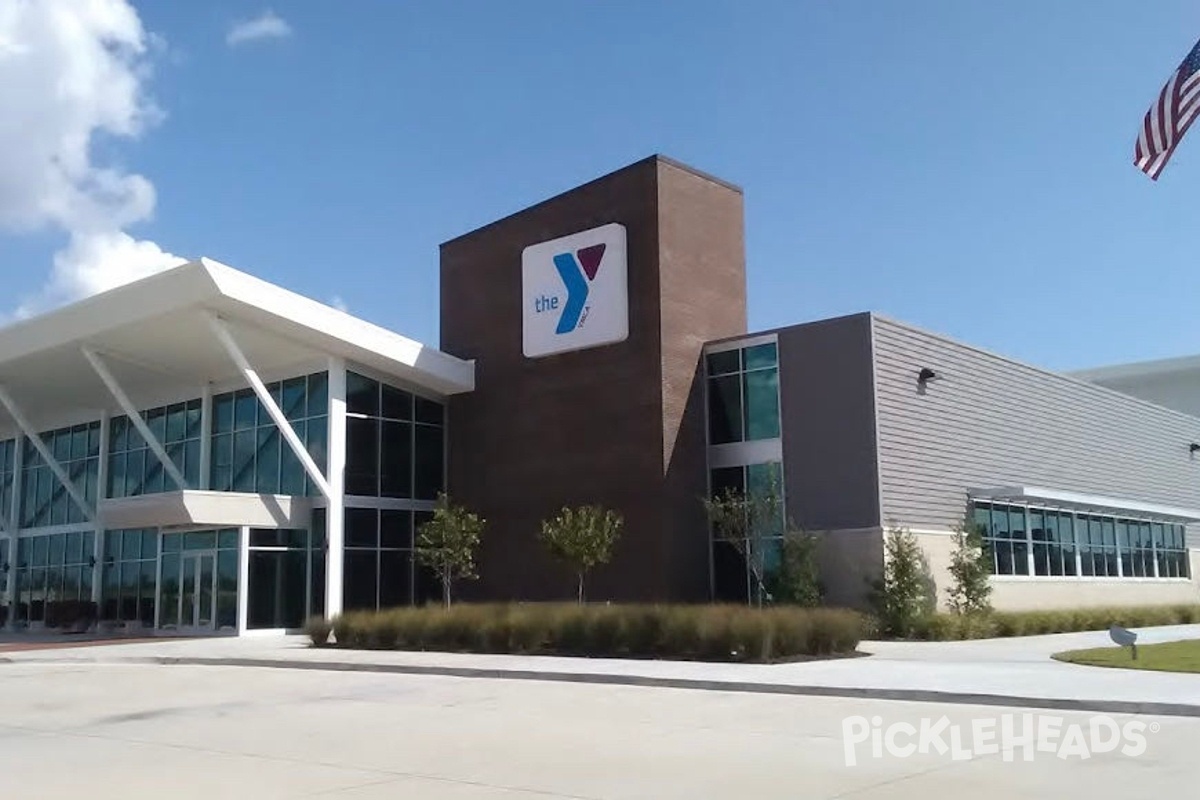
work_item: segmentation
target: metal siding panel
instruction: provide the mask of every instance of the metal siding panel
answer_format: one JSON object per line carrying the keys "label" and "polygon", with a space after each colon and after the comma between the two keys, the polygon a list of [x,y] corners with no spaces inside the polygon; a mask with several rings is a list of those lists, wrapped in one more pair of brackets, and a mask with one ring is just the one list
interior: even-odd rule
{"label": "metal siding panel", "polygon": [[879,506],[872,383],[870,316],[864,314],[779,329],[780,393],[787,513],[798,526],[814,530],[867,528],[879,525]]}
{"label": "metal siding panel", "polygon": [[[1028,366],[874,316],[881,485],[885,523],[940,529],[953,525],[964,514],[967,489],[1006,485],[1033,485],[1200,509],[1200,461],[1189,457],[1188,444],[1200,440],[1200,420],[1088,383]],[[918,393],[917,372],[927,366],[939,374],[922,395]]]}

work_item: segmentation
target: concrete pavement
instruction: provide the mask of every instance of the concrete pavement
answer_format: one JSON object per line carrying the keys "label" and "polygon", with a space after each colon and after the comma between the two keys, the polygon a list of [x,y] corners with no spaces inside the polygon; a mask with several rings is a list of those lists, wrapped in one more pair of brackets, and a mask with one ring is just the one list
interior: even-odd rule
{"label": "concrete pavement", "polygon": [[[127,659],[22,659],[0,666],[0,783],[6,796],[26,798],[276,798],[580,798],[615,800],[689,798],[922,798],[963,795],[982,800],[991,798],[1083,796],[1100,799],[1194,794],[1197,718],[1116,717],[1120,725],[1145,724],[1146,750],[1133,756],[1114,751],[1064,759],[1046,751],[1007,763],[1000,753],[956,760],[945,752],[873,756],[868,745],[857,746],[853,766],[847,763],[844,733],[847,717],[878,718],[882,726],[942,719],[963,728],[999,715],[1000,709],[971,706],[578,684],[349,672],[209,666],[164,666]],[[1054,715],[1063,726],[1087,726],[1090,715],[1068,712]]]}
{"label": "concrete pavement", "polygon": [[[1060,663],[1048,658],[1055,651],[1109,645],[1106,631],[961,642],[866,642],[861,649],[873,655],[865,657],[771,665],[719,664],[665,661],[311,649],[303,637],[254,636],[232,639],[167,640],[72,649],[0,653],[0,659],[16,663],[151,663],[185,665],[264,666],[326,670],[376,672],[726,690],[763,693],[929,701],[1200,717],[1200,675],[1123,671]],[[1143,629],[1140,641],[1147,643],[1200,637],[1200,624]]]}

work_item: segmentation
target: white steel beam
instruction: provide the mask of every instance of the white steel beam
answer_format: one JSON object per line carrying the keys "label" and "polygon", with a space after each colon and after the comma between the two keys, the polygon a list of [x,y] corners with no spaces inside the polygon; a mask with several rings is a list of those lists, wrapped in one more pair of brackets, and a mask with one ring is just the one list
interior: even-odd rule
{"label": "white steel beam", "polygon": [[347,449],[346,400],[347,383],[345,362],[340,357],[330,357],[328,368],[328,461],[332,496],[328,498],[326,517],[326,554],[325,617],[331,619],[340,615],[343,609],[344,579],[344,512],[345,506],[344,487],[344,475]]}
{"label": "white steel beam", "polygon": [[221,318],[209,312],[208,319],[211,328],[245,378],[272,419],[284,439],[303,466],[307,474],[326,499],[332,499],[332,492],[329,482],[313,459],[279,406],[267,390],[265,385],[251,365],[226,324]]}
{"label": "white steel beam", "polygon": [[100,355],[88,347],[82,347],[82,353],[103,382],[131,423],[145,441],[150,449],[158,459],[167,473],[182,491],[189,488],[183,475],[162,444],[149,428],[141,414],[117,381]]}
{"label": "white steel beam", "polygon": [[0,386],[0,402],[6,409],[16,424],[41,456],[52,472],[61,483],[71,498],[83,513],[87,521],[94,526],[98,525],[95,511],[87,502],[84,496],[75,485],[68,474],[54,457],[38,433],[33,428],[20,408],[15,402],[6,387]]}

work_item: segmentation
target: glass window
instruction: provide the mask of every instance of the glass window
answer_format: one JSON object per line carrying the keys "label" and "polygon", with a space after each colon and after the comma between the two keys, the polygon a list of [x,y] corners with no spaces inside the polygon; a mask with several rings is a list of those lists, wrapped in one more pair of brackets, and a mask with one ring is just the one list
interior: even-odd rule
{"label": "glass window", "polygon": [[746,348],[743,352],[745,370],[749,371],[769,367],[777,366],[777,343],[771,342]]}
{"label": "glass window", "polygon": [[728,467],[715,469],[710,472],[711,494],[713,498],[722,498],[729,494],[740,495],[744,493],[745,489],[744,467]]}
{"label": "glass window", "polygon": [[234,394],[234,430],[241,431],[253,429],[257,425],[258,415],[258,401],[252,390],[246,389]]}
{"label": "glass window", "polygon": [[[362,411],[347,419],[346,493],[350,495],[399,498],[435,499],[444,486],[444,443],[443,438],[444,406],[436,401],[413,395],[398,388],[382,385],[351,372],[347,374],[348,386],[352,382],[361,396],[354,406]],[[320,460],[324,460],[325,436],[322,432],[309,438],[320,447]],[[374,393],[380,393],[381,401],[370,400]],[[369,412],[371,403],[375,403],[373,414]]]}
{"label": "glass window", "polygon": [[[135,622],[146,628],[153,626],[157,600],[158,534],[155,529],[131,529],[127,530],[109,530],[104,533],[105,555],[102,566],[100,618],[109,621]],[[168,590],[177,590],[177,583],[165,584]],[[177,555],[164,556],[164,565]],[[164,607],[164,613],[169,614],[168,609],[178,610],[176,606]]]}
{"label": "glass window", "polygon": [[444,457],[443,428],[425,425],[416,425],[414,431],[415,471],[414,492],[417,499],[434,500],[444,487]]}
{"label": "glass window", "polygon": [[742,420],[741,378],[738,374],[709,379],[709,444],[720,444],[743,441]]}
{"label": "glass window", "polygon": [[378,483],[379,475],[379,420],[372,418],[347,418],[347,460],[345,476],[346,493],[350,495],[378,496],[379,491]]}
{"label": "glass window", "polygon": [[[214,490],[272,494],[311,495],[318,493],[299,460],[257,398],[249,389],[214,397],[214,408],[231,404],[234,408],[232,423],[235,434],[220,433],[224,426],[214,424],[210,485]],[[268,384],[267,390],[280,406],[285,416],[321,470],[327,467],[326,457],[328,392],[327,377],[322,373]],[[198,471],[199,447],[193,450]],[[188,453],[186,458],[189,465],[193,457]]]}
{"label": "glass window", "polygon": [[745,420],[745,439],[754,440],[777,438],[780,434],[778,371],[773,369],[745,373],[744,378]]}
{"label": "glass window", "polygon": [[[124,497],[178,490],[175,481],[169,477],[160,460],[141,436],[137,434],[133,423],[127,417],[115,417],[109,423],[110,439],[108,492],[110,497]],[[189,487],[198,486],[199,468],[200,422],[200,403],[198,399],[140,412],[146,423],[161,444]],[[214,458],[228,458],[227,450],[215,446]]]}
{"label": "glass window", "polygon": [[1122,571],[1125,576],[1131,576],[1135,574],[1134,567],[1134,551],[1138,535],[1137,522],[1133,523],[1132,539],[1130,535],[1130,526],[1128,520],[1116,520],[1116,531],[1117,545],[1120,557]]}
{"label": "glass window", "polygon": [[359,508],[348,508],[345,512],[345,530],[344,535],[346,547],[359,547],[374,548],[378,547],[378,513],[377,509]]}
{"label": "glass window", "polygon": [[258,493],[277,494],[280,490],[280,461],[281,435],[277,427],[258,427],[257,435],[256,465],[254,491]]}
{"label": "glass window", "polygon": [[386,549],[413,549],[412,512],[405,510],[385,510],[380,511],[380,547]]}
{"label": "glass window", "polygon": [[1034,575],[1049,575],[1051,552],[1046,528],[1044,511],[1030,509],[1028,517],[1032,547],[1034,570]]}
{"label": "glass window", "polygon": [[408,392],[386,385],[382,385],[382,417],[386,419],[408,421],[413,419],[413,396]]}
{"label": "glass window", "polygon": [[[24,489],[19,512],[21,528],[31,528],[82,522],[88,518],[56,476],[44,463],[33,446],[30,439],[26,439],[22,479]],[[87,501],[90,509],[95,508],[95,499],[99,497],[98,476],[98,455],[91,453],[91,438],[94,432],[98,437],[99,421],[90,424],[41,433],[40,437],[60,463],[74,489]]]}
{"label": "glass window", "polygon": [[346,611],[366,609],[373,610],[378,608],[378,563],[379,551],[375,549],[346,549],[344,563],[343,606]]}
{"label": "glass window", "polygon": [[304,550],[283,550],[265,551],[251,550],[249,554],[248,573],[249,592],[248,603],[248,627],[253,629],[274,628],[297,628],[303,625],[306,610],[307,584],[307,555]]}
{"label": "glass window", "polygon": [[406,422],[382,421],[380,493],[383,497],[407,498],[412,496],[413,473],[413,425]]}
{"label": "glass window", "polygon": [[307,380],[302,377],[283,382],[281,391],[282,397],[281,407],[287,419],[293,422],[305,419],[306,415]]}
{"label": "glass window", "polygon": [[706,358],[707,375],[713,376],[736,373],[741,370],[740,350],[734,349],[708,354]]}
{"label": "glass window", "polygon": [[382,609],[412,604],[412,559],[411,552],[406,550],[381,550],[379,554],[379,592],[378,607]]}
{"label": "glass window", "polygon": [[444,424],[444,408],[441,403],[421,397],[416,397],[414,406],[415,410],[415,421],[427,424],[438,425]]}
{"label": "glass window", "polygon": [[709,422],[709,444],[715,444],[775,438],[780,436],[780,409],[777,358],[777,345],[772,342],[737,350],[711,353],[706,357]]}
{"label": "glass window", "polygon": [[380,384],[373,380],[353,372],[347,372],[347,413],[377,418],[380,414]]}

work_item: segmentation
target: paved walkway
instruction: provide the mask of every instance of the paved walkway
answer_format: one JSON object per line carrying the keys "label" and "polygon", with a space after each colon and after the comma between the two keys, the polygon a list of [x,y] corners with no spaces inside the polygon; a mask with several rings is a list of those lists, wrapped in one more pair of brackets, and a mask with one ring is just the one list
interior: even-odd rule
{"label": "paved walkway", "polygon": [[[1200,717],[1200,675],[1117,670],[1066,664],[1049,659],[1052,653],[1063,650],[1110,645],[1106,631],[965,642],[866,642],[861,649],[872,656],[774,665],[716,664],[695,662],[311,649],[303,637],[249,636],[240,638],[167,640],[95,647],[0,653],[0,662],[53,664],[108,663],[153,663],[268,667],[418,674],[726,690],[761,693],[794,694],[944,702]],[[1140,630],[1141,643],[1200,638],[1200,624]]]}

